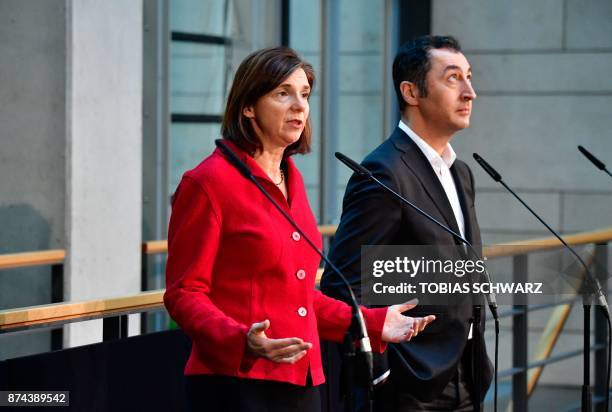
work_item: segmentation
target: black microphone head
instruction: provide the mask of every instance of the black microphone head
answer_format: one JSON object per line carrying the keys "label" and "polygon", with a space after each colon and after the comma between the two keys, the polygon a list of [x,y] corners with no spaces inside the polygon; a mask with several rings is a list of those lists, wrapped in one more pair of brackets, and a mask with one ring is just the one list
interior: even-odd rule
{"label": "black microphone head", "polygon": [[589,160],[599,169],[601,170],[605,170],[606,168],[605,164],[595,157],[595,156],[582,146],[578,144],[578,148],[581,153]]}
{"label": "black microphone head", "polygon": [[244,163],[225,143],[222,139],[216,139],[215,144],[225,155],[230,162],[237,168],[239,172],[247,178],[252,178],[252,174],[249,168]]}
{"label": "black microphone head", "polygon": [[339,152],[335,152],[335,157],[351,169],[360,176],[364,177],[368,177],[372,175],[370,171],[358,163]]}
{"label": "black microphone head", "polygon": [[500,174],[490,165],[481,157],[476,153],[473,153],[473,157],[477,162],[491,177],[494,181],[499,182],[503,179],[502,178]]}

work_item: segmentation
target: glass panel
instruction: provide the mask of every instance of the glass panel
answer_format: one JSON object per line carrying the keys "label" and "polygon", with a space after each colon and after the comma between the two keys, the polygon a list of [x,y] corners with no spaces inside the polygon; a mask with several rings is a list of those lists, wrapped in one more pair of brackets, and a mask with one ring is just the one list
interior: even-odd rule
{"label": "glass panel", "polygon": [[[339,77],[340,81],[339,116],[340,127],[337,146],[339,150],[359,162],[387,136],[382,136],[383,130],[383,81],[385,68],[383,64],[384,34],[383,18],[384,0],[369,1],[363,0],[353,1],[341,0],[339,32],[340,36]],[[338,179],[337,220],[339,220],[345,188],[351,173],[349,169],[338,163]]]}
{"label": "glass panel", "polygon": [[290,27],[290,46],[300,52],[305,54],[320,53],[321,31],[320,33],[321,13],[321,6],[320,1],[302,1],[292,0],[290,3],[290,15],[289,19]]}
{"label": "glass panel", "polygon": [[202,124],[176,123],[171,125],[170,132],[170,162],[169,193],[173,194],[184,172],[193,168],[199,164],[202,160],[212,153],[215,147],[214,140],[220,137],[220,124]]}
{"label": "glass panel", "polygon": [[290,43],[304,58],[312,63],[319,79],[311,103],[311,117],[313,125],[313,152],[298,162],[304,176],[313,210],[319,210],[318,200],[324,184],[336,187],[338,211],[330,220],[335,221],[339,220],[343,195],[350,173],[347,168],[339,164],[334,165],[338,170],[338,180],[334,182],[321,182],[319,145],[322,138],[337,138],[337,149],[360,161],[381,142],[383,130],[383,69],[384,29],[383,22],[384,0],[340,0],[340,21],[337,29],[340,52],[337,57],[339,66],[339,118],[334,120],[339,122],[339,136],[321,136],[320,113],[320,87],[322,73],[320,69],[321,45],[321,2],[306,2],[292,1],[290,5]]}
{"label": "glass panel", "polygon": [[172,0],[170,3],[171,26],[172,31],[177,31],[224,36],[227,32],[227,20],[226,15],[229,14],[230,7],[232,2],[229,0]]}
{"label": "glass panel", "polygon": [[383,21],[384,17],[383,15],[385,7],[384,0],[340,0],[340,21],[339,30],[340,36],[339,41],[341,53],[354,52],[362,53],[375,51],[381,53],[383,49],[384,32]]}
{"label": "glass panel", "polygon": [[224,108],[225,90],[227,66],[226,47],[218,45],[199,44],[179,42],[173,42],[171,46],[172,50],[171,71],[171,99],[170,104],[172,113],[192,113],[221,114]]}
{"label": "glass panel", "polygon": [[[312,64],[318,79],[320,74],[320,1],[309,2],[297,1],[290,1],[290,45],[307,61]],[[310,114],[312,129],[312,152],[304,156],[294,156],[295,161],[304,178],[309,202],[314,214],[317,219],[319,218],[320,180],[320,150],[321,138],[320,115],[320,93],[319,89],[321,82],[317,80],[310,102]]]}

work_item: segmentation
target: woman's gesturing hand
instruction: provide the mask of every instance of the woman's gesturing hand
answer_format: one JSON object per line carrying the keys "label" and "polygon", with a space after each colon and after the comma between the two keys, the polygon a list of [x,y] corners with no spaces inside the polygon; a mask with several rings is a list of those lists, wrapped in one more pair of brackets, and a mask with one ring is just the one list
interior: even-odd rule
{"label": "woman's gesturing hand", "polygon": [[407,341],[416,336],[425,329],[425,327],[435,319],[435,315],[429,315],[424,317],[414,318],[402,315],[402,313],[411,309],[417,305],[418,301],[416,299],[405,303],[391,306],[388,309],[383,328],[382,335],[382,340],[386,342],[397,343]]}
{"label": "woman's gesturing hand", "polygon": [[253,355],[265,358],[274,362],[283,363],[288,363],[292,364],[300,360],[312,346],[312,343],[305,342],[301,339],[296,337],[291,338],[275,339],[268,338],[264,332],[270,327],[270,320],[263,320],[265,321],[252,324],[247,334],[247,343],[248,349]]}

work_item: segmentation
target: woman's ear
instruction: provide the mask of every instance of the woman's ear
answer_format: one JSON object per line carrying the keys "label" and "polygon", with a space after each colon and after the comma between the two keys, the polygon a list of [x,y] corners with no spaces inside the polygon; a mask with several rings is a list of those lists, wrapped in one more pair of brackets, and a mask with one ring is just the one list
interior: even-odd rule
{"label": "woman's ear", "polygon": [[414,83],[408,81],[404,81],[400,83],[400,90],[403,98],[406,103],[411,106],[418,106],[418,102],[419,92]]}
{"label": "woman's ear", "polygon": [[248,106],[243,108],[242,114],[246,117],[251,119],[255,118],[254,107],[252,106]]}

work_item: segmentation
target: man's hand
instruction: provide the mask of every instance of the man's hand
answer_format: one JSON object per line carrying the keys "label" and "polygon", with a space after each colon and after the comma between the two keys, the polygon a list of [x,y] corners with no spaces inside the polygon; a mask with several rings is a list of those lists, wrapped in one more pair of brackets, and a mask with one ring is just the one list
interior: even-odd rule
{"label": "man's hand", "polygon": [[419,301],[415,299],[405,303],[391,306],[388,309],[383,328],[382,335],[382,340],[386,342],[397,343],[408,341],[413,337],[416,336],[425,329],[425,327],[435,319],[435,315],[429,315],[424,317],[414,318],[402,315],[402,313],[414,308]]}
{"label": "man's hand", "polygon": [[266,336],[265,332],[270,326],[270,320],[263,320],[265,321],[252,324],[247,334],[247,346],[249,351],[256,356],[265,358],[274,362],[292,364],[298,361],[306,355],[307,351],[312,347],[311,343],[305,342],[301,339],[296,337],[279,339],[271,339]]}

